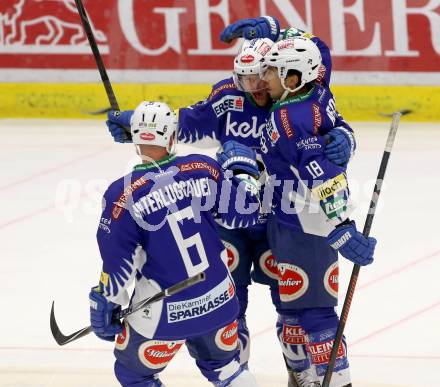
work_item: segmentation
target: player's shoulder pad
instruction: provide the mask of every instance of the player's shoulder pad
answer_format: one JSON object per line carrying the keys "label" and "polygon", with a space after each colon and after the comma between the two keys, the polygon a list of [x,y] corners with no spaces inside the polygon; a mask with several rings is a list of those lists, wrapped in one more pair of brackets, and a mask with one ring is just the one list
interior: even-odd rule
{"label": "player's shoulder pad", "polygon": [[222,97],[226,95],[242,95],[240,94],[244,93],[237,89],[237,88],[232,77],[231,78],[227,78],[222,80],[214,85],[213,84],[212,90],[208,98],[208,101],[217,100]]}
{"label": "player's shoulder pad", "polygon": [[201,176],[199,175],[205,176],[211,178],[216,181],[220,180],[221,172],[221,167],[216,160],[208,156],[200,154],[191,154],[186,156],[178,158],[176,165],[179,169],[181,173],[188,173],[194,175]]}

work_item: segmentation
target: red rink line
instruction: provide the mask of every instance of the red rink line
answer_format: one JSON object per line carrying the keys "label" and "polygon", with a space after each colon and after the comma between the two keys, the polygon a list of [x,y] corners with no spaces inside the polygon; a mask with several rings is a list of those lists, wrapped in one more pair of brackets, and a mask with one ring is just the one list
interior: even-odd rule
{"label": "red rink line", "polygon": [[440,306],[440,300],[435,303],[411,314],[386,326],[373,332],[350,343],[349,342],[349,347],[351,348],[356,345],[366,340],[383,332],[391,329],[403,323],[419,316],[439,306]]}
{"label": "red rink line", "polygon": [[91,153],[86,154],[79,157],[66,162],[60,164],[51,168],[49,168],[12,182],[6,185],[0,187],[0,191],[2,191],[21,184],[26,183],[36,178],[46,175],[82,161],[107,151],[114,146],[107,146]]}
{"label": "red rink line", "polygon": [[387,355],[365,354],[350,354],[350,357],[369,358],[373,358],[394,359],[398,359],[419,360],[439,360],[440,358],[440,354],[439,356],[435,355]]}
{"label": "red rink line", "polygon": [[6,222],[0,224],[0,229],[5,228],[25,220],[33,217],[40,214],[51,210],[55,208],[54,204],[51,205],[37,210],[36,210],[27,214],[23,215],[20,217],[12,219]]}
{"label": "red rink line", "polygon": [[388,278],[401,272],[418,264],[437,256],[440,256],[440,250],[438,250],[434,252],[423,257],[419,258],[414,261],[407,264],[401,267],[384,274],[383,275],[376,278],[361,285],[357,286],[356,290],[360,290],[368,287],[387,278]]}

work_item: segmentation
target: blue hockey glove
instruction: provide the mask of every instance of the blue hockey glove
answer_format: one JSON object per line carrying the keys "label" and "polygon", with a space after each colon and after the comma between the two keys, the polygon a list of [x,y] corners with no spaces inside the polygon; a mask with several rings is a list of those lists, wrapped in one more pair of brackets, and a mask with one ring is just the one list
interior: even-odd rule
{"label": "blue hockey glove", "polygon": [[126,133],[124,127],[130,129],[130,121],[134,111],[130,110],[120,112],[113,110],[107,113],[108,120],[106,122],[108,128],[115,142],[123,143],[126,142],[132,142],[132,140],[127,138]]}
{"label": "blue hockey glove", "polygon": [[256,152],[251,148],[232,140],[231,140],[224,143],[222,147],[216,154],[217,160],[221,165],[224,170],[230,170],[234,172],[234,174],[238,174],[242,172],[249,174],[256,178],[259,178],[260,173],[256,159]]}
{"label": "blue hockey glove", "polygon": [[268,38],[275,42],[278,40],[280,32],[280,27],[279,22],[276,18],[269,16],[263,16],[263,17],[243,19],[231,24],[224,29],[220,35],[220,39],[228,44],[237,38],[242,37],[249,40],[257,38]]}
{"label": "blue hockey glove", "polygon": [[339,226],[328,235],[327,240],[328,242],[334,249],[339,251],[342,256],[356,264],[363,266],[373,263],[373,258],[375,247],[377,242],[375,238],[370,237],[366,238],[363,234],[356,230],[356,226],[354,221],[351,221]]}
{"label": "blue hockey glove", "polygon": [[329,131],[324,137],[326,140],[327,144],[325,147],[324,152],[327,159],[336,164],[340,166],[345,167],[354,153],[356,146],[355,140],[353,134],[345,128],[337,127]]}
{"label": "blue hockey glove", "polygon": [[112,318],[114,313],[120,310],[120,306],[109,301],[99,292],[99,286],[91,289],[89,294],[90,306],[90,319],[93,332],[100,338],[107,341],[113,342],[116,335],[122,332],[122,325],[120,321]]}

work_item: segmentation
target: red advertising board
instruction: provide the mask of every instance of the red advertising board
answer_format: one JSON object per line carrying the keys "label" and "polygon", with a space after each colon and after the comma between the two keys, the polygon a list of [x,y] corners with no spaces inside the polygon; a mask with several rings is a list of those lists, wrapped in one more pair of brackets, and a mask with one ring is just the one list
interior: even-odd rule
{"label": "red advertising board", "polygon": [[[279,18],[283,26],[293,26],[308,30],[321,37],[331,47],[335,71],[362,72],[368,71],[383,72],[440,72],[440,0],[210,0],[83,0],[87,10],[106,65],[109,69],[130,70],[229,70],[232,64],[231,59],[237,49],[218,41],[219,32],[230,22],[245,17],[253,17],[263,14],[270,14]],[[0,69],[22,68],[43,69],[95,69],[95,65],[75,7],[74,0],[0,0]]]}

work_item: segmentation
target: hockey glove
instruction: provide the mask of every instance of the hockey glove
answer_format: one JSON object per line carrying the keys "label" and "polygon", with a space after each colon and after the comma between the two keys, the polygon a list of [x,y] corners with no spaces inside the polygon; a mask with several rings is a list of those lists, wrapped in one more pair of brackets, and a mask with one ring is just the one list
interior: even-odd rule
{"label": "hockey glove", "polygon": [[241,37],[249,40],[257,38],[268,38],[275,42],[278,40],[280,32],[280,27],[279,22],[276,18],[269,16],[263,16],[263,17],[243,19],[229,25],[221,32],[220,38],[223,42],[230,43],[235,39]]}
{"label": "hockey glove", "polygon": [[356,143],[353,134],[348,130],[344,128],[340,127],[336,127],[330,131],[324,137],[327,143],[324,150],[325,155],[328,160],[342,167],[346,167],[350,159],[353,155],[356,147]]}
{"label": "hockey glove", "polygon": [[122,325],[120,321],[116,319],[113,319],[113,314],[120,310],[120,306],[109,301],[103,296],[98,287],[96,287],[91,289],[89,294],[90,306],[90,319],[93,332],[101,339],[112,342],[115,340],[115,335],[116,335],[122,332]]}
{"label": "hockey glove", "polygon": [[373,261],[374,250],[377,242],[375,238],[369,237],[367,238],[356,229],[356,225],[354,221],[351,221],[338,226],[328,235],[327,240],[329,244],[343,256],[347,259],[358,265],[363,266],[371,264]]}
{"label": "hockey glove", "polygon": [[132,140],[127,138],[124,127],[129,129],[131,124],[131,118],[133,114],[134,110],[129,110],[120,112],[113,110],[107,113],[108,120],[106,122],[108,128],[115,142],[123,143],[126,142],[132,142]]}
{"label": "hockey glove", "polygon": [[222,147],[216,154],[217,160],[221,165],[223,170],[229,170],[233,171],[235,175],[242,173],[248,174],[258,179],[260,173],[256,159],[256,155],[255,150],[247,146],[231,140],[224,143]]}

